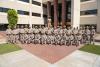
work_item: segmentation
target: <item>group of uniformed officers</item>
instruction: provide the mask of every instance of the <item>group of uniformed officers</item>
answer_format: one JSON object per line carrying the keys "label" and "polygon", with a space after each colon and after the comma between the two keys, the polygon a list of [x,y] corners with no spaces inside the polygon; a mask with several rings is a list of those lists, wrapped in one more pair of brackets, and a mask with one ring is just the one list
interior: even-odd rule
{"label": "group of uniformed officers", "polygon": [[93,26],[92,26],[90,30],[89,26],[85,27],[75,28],[68,27],[68,28],[65,27],[63,28],[59,26],[56,28],[51,27],[49,28],[46,26],[41,26],[39,27],[35,26],[32,28],[28,28],[27,24],[24,28],[22,25],[20,29],[18,25],[14,30],[13,28],[13,30],[9,28],[6,30],[7,37],[7,41],[11,43],[17,43],[28,44],[32,44],[30,43],[35,44],[39,44],[43,45],[44,44],[51,45],[49,44],[54,45],[61,45],[59,46],[63,45],[67,45],[68,46],[73,45],[77,46],[81,44],[92,44],[90,43],[94,44],[94,42],[95,30]]}

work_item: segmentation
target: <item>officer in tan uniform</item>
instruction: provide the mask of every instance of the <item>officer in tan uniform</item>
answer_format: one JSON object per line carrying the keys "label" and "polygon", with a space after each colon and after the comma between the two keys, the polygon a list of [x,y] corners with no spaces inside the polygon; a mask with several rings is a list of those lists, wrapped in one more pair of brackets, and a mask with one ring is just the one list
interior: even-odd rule
{"label": "officer in tan uniform", "polygon": [[11,31],[10,27],[9,25],[7,31],[6,29],[7,38],[7,42],[10,42],[11,44],[11,35],[12,31],[11,33],[12,29]]}
{"label": "officer in tan uniform", "polygon": [[25,39],[25,31],[23,26],[23,24],[19,30],[20,30],[19,34],[20,32],[20,41],[22,44],[25,43],[24,39],[25,41],[24,37]]}
{"label": "officer in tan uniform", "polygon": [[80,28],[78,31],[78,33],[76,39],[77,39],[76,42],[77,40],[76,46],[80,45],[82,42],[82,32]]}
{"label": "officer in tan uniform", "polygon": [[67,31],[68,39],[68,44],[72,45],[71,44],[71,35],[73,34],[72,31],[71,27],[68,27]]}
{"label": "officer in tan uniform", "polygon": [[51,34],[50,37],[51,41],[51,45],[54,45],[55,44],[54,41],[55,43],[54,38],[55,38],[53,34]]}
{"label": "officer in tan uniform", "polygon": [[19,29],[15,28],[12,30],[13,38],[13,43],[17,43],[18,41],[19,35],[18,37],[19,32]]}
{"label": "officer in tan uniform", "polygon": [[73,45],[74,41],[74,35],[72,34],[70,34],[69,38],[70,38],[69,42],[70,40],[70,45]]}
{"label": "officer in tan uniform", "polygon": [[90,35],[91,39],[91,44],[95,44],[95,38],[94,40],[96,32],[96,31],[93,25],[91,31],[91,37]]}
{"label": "officer in tan uniform", "polygon": [[91,30],[90,32],[88,25],[86,28],[86,35],[87,39],[86,37],[87,41],[86,39],[88,45],[89,43],[90,45],[90,38]]}
{"label": "officer in tan uniform", "polygon": [[33,34],[33,30],[34,29],[30,28],[28,30],[28,44],[32,43],[33,38],[34,38]]}
{"label": "officer in tan uniform", "polygon": [[28,43],[28,32],[29,28],[28,30],[28,25],[25,25],[24,32],[25,30],[24,35],[24,41],[27,45]]}

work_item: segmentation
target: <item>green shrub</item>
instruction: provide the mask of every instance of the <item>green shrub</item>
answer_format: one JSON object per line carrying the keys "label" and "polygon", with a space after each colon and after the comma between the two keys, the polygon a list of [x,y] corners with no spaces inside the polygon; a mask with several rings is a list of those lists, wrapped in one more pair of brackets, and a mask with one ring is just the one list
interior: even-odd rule
{"label": "green shrub", "polygon": [[18,20],[18,15],[16,10],[12,9],[10,9],[9,11],[8,9],[7,16],[7,17],[9,25],[10,28],[13,29],[16,27]]}

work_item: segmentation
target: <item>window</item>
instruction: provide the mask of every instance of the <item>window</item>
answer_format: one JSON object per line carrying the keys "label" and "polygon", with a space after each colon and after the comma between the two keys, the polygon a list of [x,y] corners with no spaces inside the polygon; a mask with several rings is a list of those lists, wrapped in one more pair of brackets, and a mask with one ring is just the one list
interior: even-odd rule
{"label": "window", "polygon": [[32,13],[32,17],[33,16],[41,17],[41,14],[37,13]]}
{"label": "window", "polygon": [[6,12],[10,9],[9,8],[0,7],[0,12]]}
{"label": "window", "polygon": [[29,3],[29,0],[18,0],[21,1]]}
{"label": "window", "polygon": [[43,17],[46,18],[47,18],[47,15],[43,14]]}
{"label": "window", "polygon": [[47,8],[47,5],[46,4],[42,4],[44,8]]}
{"label": "window", "polygon": [[20,10],[18,10],[18,14],[25,15],[29,15],[29,12]]}
{"label": "window", "polygon": [[34,1],[32,0],[32,4],[36,5],[41,6],[41,3],[40,2]]}
{"label": "window", "polygon": [[93,9],[95,10],[91,10],[81,11],[81,15],[96,15],[97,13],[97,9]]}

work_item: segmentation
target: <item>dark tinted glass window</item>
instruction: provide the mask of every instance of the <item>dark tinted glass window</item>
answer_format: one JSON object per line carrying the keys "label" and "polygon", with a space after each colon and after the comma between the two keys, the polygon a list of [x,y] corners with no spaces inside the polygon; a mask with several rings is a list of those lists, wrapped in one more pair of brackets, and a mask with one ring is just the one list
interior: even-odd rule
{"label": "dark tinted glass window", "polygon": [[43,14],[43,17],[46,18],[47,18],[47,15]]}
{"label": "dark tinted glass window", "polygon": [[34,1],[32,0],[32,4],[36,5],[41,6],[41,3],[40,2]]}
{"label": "dark tinted glass window", "polygon": [[41,14],[37,13],[32,13],[32,17],[33,16],[41,17]]}
{"label": "dark tinted glass window", "polygon": [[43,7],[47,8],[47,5],[45,4],[43,4]]}
{"label": "dark tinted glass window", "polygon": [[81,15],[96,15],[97,13],[97,9],[93,9],[95,10],[91,10],[81,11]]}
{"label": "dark tinted glass window", "polygon": [[18,0],[21,1],[29,3],[29,0]]}
{"label": "dark tinted glass window", "polygon": [[18,10],[18,14],[25,15],[29,15],[29,12],[20,10]]}
{"label": "dark tinted glass window", "polygon": [[8,8],[6,8],[0,7],[0,12],[6,12],[10,9]]}

